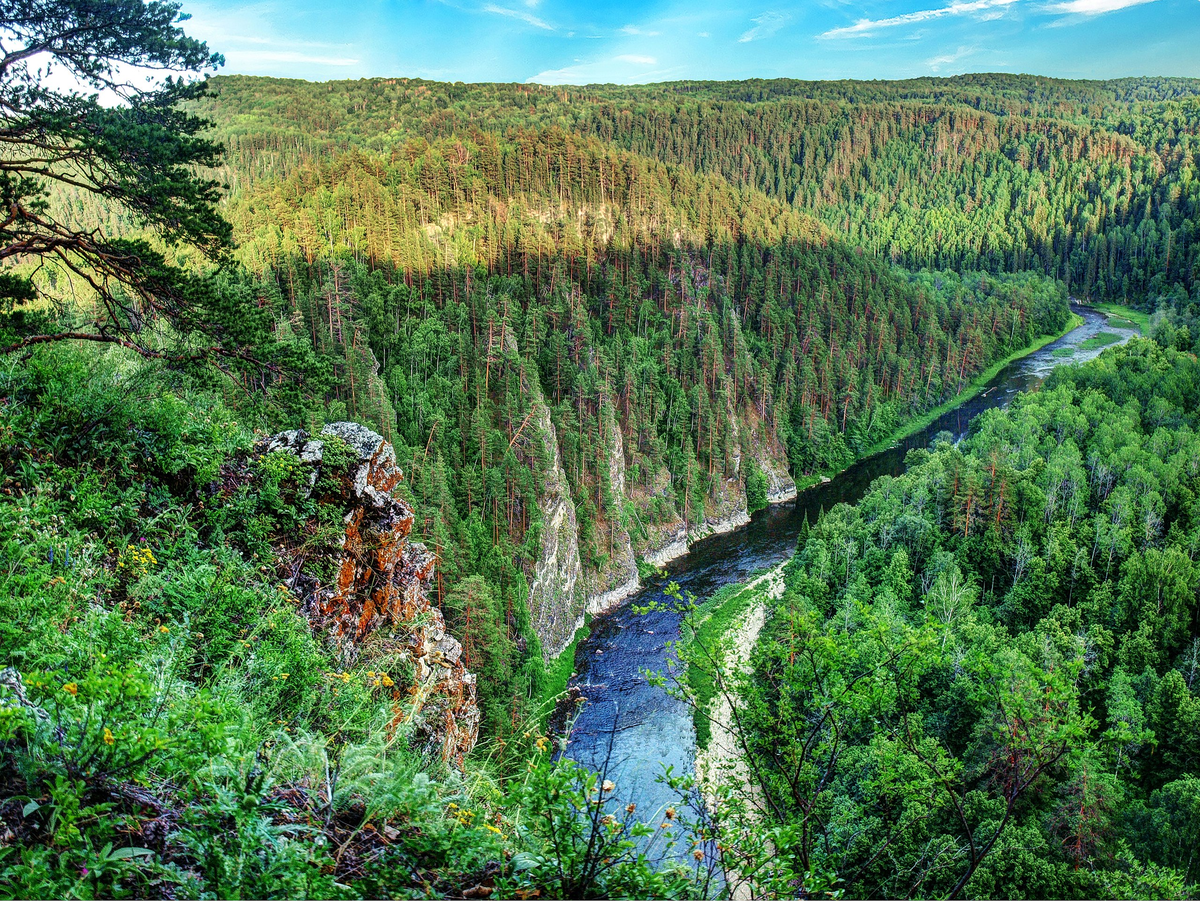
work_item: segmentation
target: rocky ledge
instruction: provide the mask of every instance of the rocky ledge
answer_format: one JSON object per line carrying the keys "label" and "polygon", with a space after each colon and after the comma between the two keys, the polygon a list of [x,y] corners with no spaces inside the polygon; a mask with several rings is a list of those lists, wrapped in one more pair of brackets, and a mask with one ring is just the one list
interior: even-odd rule
{"label": "rocky ledge", "polygon": [[369,643],[372,652],[405,659],[412,664],[416,681],[407,697],[396,691],[397,715],[415,719],[418,733],[439,750],[444,760],[460,765],[477,741],[480,715],[476,702],[476,677],[464,667],[461,644],[447,633],[441,612],[428,601],[429,580],[435,571],[436,559],[421,543],[408,541],[414,518],[412,509],[392,493],[402,478],[392,446],[376,433],[356,423],[340,422],[327,425],[317,437],[300,430],[284,432],[260,444],[258,453],[282,452],[296,456],[302,465],[301,491],[307,497],[317,491],[321,505],[339,505],[344,527],[340,542],[330,548],[333,578],[324,582],[312,575],[311,559],[300,559],[285,547],[279,551],[290,574],[287,585],[301,600],[301,607],[314,630],[324,634],[344,662],[353,662]]}

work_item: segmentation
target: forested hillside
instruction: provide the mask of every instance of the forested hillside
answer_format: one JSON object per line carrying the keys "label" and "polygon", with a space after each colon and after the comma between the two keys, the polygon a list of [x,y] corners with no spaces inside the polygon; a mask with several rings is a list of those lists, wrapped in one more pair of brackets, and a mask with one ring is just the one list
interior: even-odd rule
{"label": "forested hillside", "polygon": [[[713,529],[726,529],[820,473],[839,470],[917,415],[956,396],[994,362],[1068,323],[1063,287],[1034,275],[911,274],[849,248],[808,215],[752,189],[554,129],[404,143],[388,153],[353,148],[305,157],[273,176],[245,178],[226,205],[242,262],[256,277],[261,300],[333,366],[333,402],[395,440],[410,473],[405,488],[423,515],[420,533],[446,562],[440,576],[452,622],[485,674],[485,707],[496,730],[517,724],[530,688],[522,673],[538,642],[547,659],[562,651],[586,615],[637,586],[637,559],[662,560]],[[520,626],[523,608],[529,608],[531,635]]]}
{"label": "forested hillside", "polygon": [[[202,74],[222,59],[181,31],[178,7],[131,0],[13,0],[1,14],[0,74],[0,540],[0,895],[39,897],[719,897],[739,874],[771,896],[1177,896],[1195,885],[1198,633],[1200,333],[1199,81],[1167,78],[1085,83],[1000,74],[895,82],[685,82],[637,87],[444,84],[403,78],[319,83],[239,77],[126,84],[130,65]],[[736,777],[704,799],[688,773],[665,774],[680,803],[643,809],[609,778],[568,759],[575,640],[589,617],[629,596],[699,538],[735,528],[958,403],[1004,363],[1072,327],[1071,300],[1117,300],[1145,310],[1151,339],[1114,351],[983,420],[967,439],[913,452],[910,471],[808,525],[780,596],[762,600],[763,636],[746,667],[698,675],[738,704]],[[32,61],[46,55],[106,100],[53,86]],[[694,670],[718,658],[696,639],[675,649]]]}
{"label": "forested hillside", "polygon": [[1187,79],[1128,79],[1109,82],[1074,82],[1025,76],[977,75],[903,82],[696,82],[637,87],[443,84],[395,79],[317,85],[266,79],[219,79],[205,109],[215,114],[238,181],[288,170],[308,158],[351,146],[389,153],[413,140],[556,126],[697,171],[720,173],[736,184],[752,186],[818,218],[846,242],[909,266],[1010,271],[1031,268],[1064,281],[1074,296],[1157,304],[1158,296],[1186,304],[1196,281],[1197,147],[1195,141],[1200,83]]}
{"label": "forested hillside", "polygon": [[783,855],[813,874],[826,874],[856,897],[1160,897],[1179,896],[1198,879],[1190,843],[1196,824],[1197,619],[1197,415],[1200,374],[1195,357],[1137,340],[1083,367],[1057,371],[1042,391],[1019,398],[1009,410],[985,413],[967,442],[912,452],[905,475],[880,479],[858,505],[832,508],[802,539],[753,656],[753,676],[736,676],[745,705],[741,721],[766,819],[782,827]]}

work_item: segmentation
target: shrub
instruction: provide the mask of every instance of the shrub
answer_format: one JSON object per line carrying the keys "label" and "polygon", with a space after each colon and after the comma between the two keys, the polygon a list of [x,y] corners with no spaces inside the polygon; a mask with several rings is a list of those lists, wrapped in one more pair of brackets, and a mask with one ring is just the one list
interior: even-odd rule
{"label": "shrub", "polygon": [[753,459],[747,459],[746,491],[748,512],[752,514],[768,507],[768,482],[765,474]]}

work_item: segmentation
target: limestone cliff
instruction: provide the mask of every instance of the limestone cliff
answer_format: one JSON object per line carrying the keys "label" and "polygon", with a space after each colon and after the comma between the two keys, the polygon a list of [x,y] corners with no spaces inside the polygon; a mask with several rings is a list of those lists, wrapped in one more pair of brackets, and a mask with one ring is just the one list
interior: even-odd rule
{"label": "limestone cliff", "polygon": [[586,602],[581,584],[582,572],[578,546],[578,526],[575,507],[566,475],[562,467],[557,435],[549,410],[535,385],[533,393],[532,425],[544,459],[539,504],[541,515],[541,555],[535,566],[529,601],[532,622],[547,659],[556,657],[570,642],[577,627],[582,624]]}
{"label": "limestone cliff", "polygon": [[[328,565],[322,570],[286,547],[279,550],[290,575],[288,582],[313,628],[325,636],[346,663],[355,660],[368,648],[371,653],[409,661],[415,673],[415,684],[398,715],[413,717],[429,745],[439,749],[443,759],[459,764],[477,741],[480,715],[476,702],[475,676],[464,668],[461,644],[446,632],[442,613],[428,602],[429,581],[438,561],[422,544],[407,540],[414,521],[413,511],[392,493],[402,478],[392,446],[377,434],[357,423],[328,424],[317,438],[300,431],[284,432],[259,446],[258,453],[282,452],[296,456],[302,465],[301,492],[318,500],[323,508],[333,505],[339,513],[343,529],[328,548]],[[332,578],[323,579],[313,572],[332,572]]]}
{"label": "limestone cliff", "polygon": [[[548,661],[562,653],[587,615],[607,609],[639,590],[638,557],[658,567],[688,552],[689,545],[710,535],[729,531],[748,523],[745,458],[753,458],[767,478],[770,503],[779,503],[795,496],[795,486],[788,475],[785,450],[752,409],[735,409],[731,402],[725,411],[728,441],[724,471],[710,482],[700,510],[696,497],[684,498],[677,479],[661,464],[661,450],[636,439],[627,445],[623,431],[629,418],[606,388],[599,389],[594,409],[592,440],[599,442],[597,457],[608,464],[574,487],[563,465],[564,454],[555,424],[555,414],[545,401],[538,379],[522,377],[521,388],[530,407],[520,440],[539,479],[540,554],[531,566],[530,617]],[[598,510],[593,523],[580,523],[580,509]],[[587,545],[581,544],[581,534],[589,536]],[[708,475],[693,469],[696,478]]]}

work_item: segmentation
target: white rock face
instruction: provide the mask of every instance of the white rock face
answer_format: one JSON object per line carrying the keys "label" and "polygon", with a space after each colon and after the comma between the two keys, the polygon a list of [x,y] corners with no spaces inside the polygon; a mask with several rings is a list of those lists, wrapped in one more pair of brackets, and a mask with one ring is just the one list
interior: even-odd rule
{"label": "white rock face", "polygon": [[545,482],[539,505],[542,514],[541,555],[536,565],[529,600],[532,624],[542,644],[543,654],[547,660],[554,658],[570,643],[585,606],[580,587],[582,572],[578,546],[578,526],[575,507],[561,462],[556,431],[544,400],[539,396],[535,399],[533,420],[551,465],[544,475]]}
{"label": "white rock face", "polygon": [[669,537],[666,541],[654,548],[648,550],[643,559],[652,565],[658,567],[664,566],[671,561],[685,555],[689,549],[686,531],[681,526],[679,530]]}

